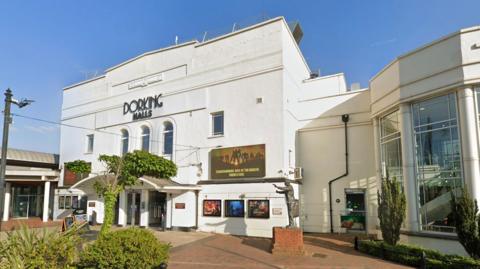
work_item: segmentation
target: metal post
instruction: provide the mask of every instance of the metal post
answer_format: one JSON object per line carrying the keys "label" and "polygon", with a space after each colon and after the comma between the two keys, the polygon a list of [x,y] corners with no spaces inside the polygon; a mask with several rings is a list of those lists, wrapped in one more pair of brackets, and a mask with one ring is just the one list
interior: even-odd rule
{"label": "metal post", "polygon": [[[0,216],[3,216],[4,206],[4,198],[5,182],[6,168],[7,158],[8,140],[9,126],[11,122],[10,109],[12,98],[12,94],[10,89],[7,89],[5,93],[5,97],[4,120],[3,133],[1,153],[0,174]],[[1,222],[0,223],[0,232],[1,230]]]}

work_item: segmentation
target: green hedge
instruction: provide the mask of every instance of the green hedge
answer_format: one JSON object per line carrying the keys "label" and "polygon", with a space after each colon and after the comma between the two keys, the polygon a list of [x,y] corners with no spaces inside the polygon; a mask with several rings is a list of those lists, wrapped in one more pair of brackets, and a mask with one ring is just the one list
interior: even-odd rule
{"label": "green hedge", "polygon": [[162,262],[167,262],[170,245],[159,242],[152,232],[148,230],[137,228],[131,228],[110,232],[103,235],[91,245],[87,246],[81,254],[78,268],[157,268]]}
{"label": "green hedge", "polygon": [[426,259],[426,268],[444,268],[453,269],[480,268],[480,261],[471,258],[455,255],[451,255],[443,254],[437,251],[409,245],[399,244],[392,246],[387,244],[382,241],[376,241],[367,240],[363,241],[358,241],[358,250],[367,254],[385,259],[391,261],[409,266],[418,267],[421,265],[421,261],[422,253],[425,253]]}

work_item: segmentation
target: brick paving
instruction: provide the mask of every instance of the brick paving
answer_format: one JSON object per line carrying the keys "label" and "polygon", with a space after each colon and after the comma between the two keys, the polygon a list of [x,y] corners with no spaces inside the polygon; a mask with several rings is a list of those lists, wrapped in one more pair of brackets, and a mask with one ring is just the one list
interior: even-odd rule
{"label": "brick paving", "polygon": [[52,227],[56,227],[61,228],[61,226],[63,222],[61,220],[57,221],[57,220],[54,221],[50,220],[46,222],[43,222],[41,218],[40,218],[32,217],[34,218],[22,219],[11,219],[7,221],[2,221],[1,224],[1,231],[10,231],[14,230],[19,229],[24,225],[25,225],[29,228],[37,228]]}
{"label": "brick paving", "polygon": [[400,265],[365,255],[354,250],[351,242],[342,237],[336,238],[330,235],[307,234],[304,236],[306,255],[302,257],[273,256],[270,252],[271,239],[221,235],[218,234],[200,239],[196,241],[178,246],[172,249],[168,269],[184,269],[193,268],[197,269],[210,268],[285,268],[380,268],[384,269],[389,268],[410,268],[405,266]]}

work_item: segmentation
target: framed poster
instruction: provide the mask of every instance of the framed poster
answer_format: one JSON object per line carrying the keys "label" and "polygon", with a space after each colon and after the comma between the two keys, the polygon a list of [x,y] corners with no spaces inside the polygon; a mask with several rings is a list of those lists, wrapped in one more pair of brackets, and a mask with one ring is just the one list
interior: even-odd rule
{"label": "framed poster", "polygon": [[248,217],[251,218],[263,218],[268,219],[270,216],[269,200],[248,200]]}
{"label": "framed poster", "polygon": [[203,200],[203,216],[217,217],[221,217],[221,200]]}
{"label": "framed poster", "polygon": [[214,149],[211,152],[210,157],[211,179],[223,179],[265,177],[265,144],[258,145],[254,145],[237,147]]}
{"label": "framed poster", "polygon": [[244,200],[225,200],[225,217],[242,217],[242,219],[245,215],[245,205]]}

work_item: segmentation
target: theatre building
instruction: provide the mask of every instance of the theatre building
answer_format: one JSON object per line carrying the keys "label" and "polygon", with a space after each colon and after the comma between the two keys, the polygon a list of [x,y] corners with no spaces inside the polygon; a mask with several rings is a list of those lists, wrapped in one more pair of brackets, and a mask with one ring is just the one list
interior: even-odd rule
{"label": "theatre building", "polygon": [[[14,149],[9,148],[7,151],[6,184],[2,222],[8,222],[12,220],[32,220],[28,223],[46,222],[52,219],[53,215],[53,210],[54,190],[57,186],[59,178],[59,157],[55,154],[44,153]],[[10,226],[2,224],[2,229]]]}
{"label": "theatre building", "polygon": [[[288,225],[287,209],[284,196],[277,193],[274,185],[283,186],[287,182],[293,186],[297,201],[294,211],[297,223],[307,232],[378,233],[377,194],[381,178],[388,174],[402,182],[408,203],[407,219],[402,230],[402,240],[450,252],[462,253],[450,218],[449,201],[451,193],[465,186],[475,198],[480,199],[478,85],[480,78],[480,27],[462,30],[397,58],[370,80],[369,88],[348,87],[343,73],[323,76],[311,72],[299,48],[303,33],[298,23],[290,24],[278,17],[207,40],[188,42],[145,53],[108,69],[101,76],[64,88],[63,97],[60,157],[61,175],[55,198],[55,219],[63,216],[74,197],[86,206],[90,221],[103,222],[103,200],[95,192],[93,185],[105,169],[97,159],[100,154],[122,154],[135,150],[145,150],[172,160],[178,167],[178,175],[171,179],[143,177],[120,194],[116,209],[116,223],[121,226],[136,225],[144,227],[165,226],[170,229],[192,229],[241,235],[272,237],[272,227]],[[74,175],[64,165],[79,158],[91,164],[92,172],[88,175]]]}

